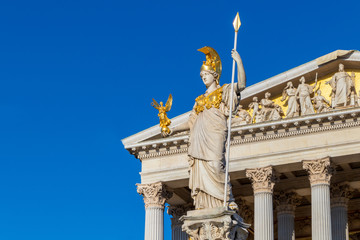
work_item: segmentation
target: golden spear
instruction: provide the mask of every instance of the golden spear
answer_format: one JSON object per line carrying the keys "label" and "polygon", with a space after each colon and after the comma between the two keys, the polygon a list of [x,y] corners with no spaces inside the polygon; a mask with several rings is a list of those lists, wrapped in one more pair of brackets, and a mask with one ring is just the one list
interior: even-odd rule
{"label": "golden spear", "polygon": [[[227,144],[226,153],[226,162],[225,169],[226,167],[225,179],[224,200],[224,207],[228,206],[227,205],[227,196],[228,184],[229,166],[230,150],[231,130],[232,115],[233,107],[233,101],[234,95],[233,97],[234,88],[235,68],[235,60],[233,60],[232,75],[231,87],[230,100],[230,107],[229,111],[228,128]],[[233,22],[234,29],[235,29],[234,47],[235,51],[237,47],[237,37],[238,31],[241,25],[240,17],[238,12]]]}

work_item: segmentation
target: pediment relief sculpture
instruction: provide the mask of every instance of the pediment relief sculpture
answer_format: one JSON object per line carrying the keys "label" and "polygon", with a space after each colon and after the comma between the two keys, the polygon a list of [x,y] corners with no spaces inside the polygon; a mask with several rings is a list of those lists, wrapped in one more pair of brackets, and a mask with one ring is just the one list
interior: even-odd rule
{"label": "pediment relief sculpture", "polygon": [[241,113],[242,116],[245,116],[244,110],[245,110],[250,114],[251,118],[250,122],[243,121],[241,125],[262,122],[279,120],[285,118],[290,118],[327,112],[344,108],[359,107],[360,105],[360,90],[357,95],[356,89],[360,87],[360,81],[357,80],[357,74],[360,75],[360,71],[345,72],[344,64],[339,64],[339,71],[329,76],[325,76],[318,80],[317,77],[317,73],[313,83],[306,82],[305,76],[300,77],[298,86],[294,81],[289,81],[279,97],[275,92],[276,97],[272,98],[270,93],[266,92],[263,99],[259,101],[257,96],[252,97],[253,101],[249,104],[247,109],[238,109]]}

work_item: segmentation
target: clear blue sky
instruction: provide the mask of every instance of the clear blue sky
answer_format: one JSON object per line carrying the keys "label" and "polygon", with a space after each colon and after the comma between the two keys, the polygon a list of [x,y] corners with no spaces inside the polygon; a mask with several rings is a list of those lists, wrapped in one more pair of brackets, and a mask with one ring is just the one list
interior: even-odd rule
{"label": "clear blue sky", "polygon": [[[158,123],[157,112],[150,105],[152,97],[165,101],[170,92],[174,97],[173,108],[168,116],[173,117],[191,109],[195,97],[205,91],[198,72],[205,55],[195,50],[206,45],[214,47],[222,57],[223,67],[222,83],[230,82],[231,60],[230,54],[233,44],[233,31],[232,22],[236,12],[240,12],[242,24],[239,34],[238,50],[243,59],[248,79],[248,86],[255,83],[338,49],[360,49],[359,1],[304,0],[300,1],[145,1],[67,1],[14,1],[0,1],[0,227],[0,240],[97,240],[142,239],[144,232],[144,207],[142,199],[136,192],[135,184],[140,182],[140,161],[131,156],[123,147],[120,140]],[[165,216],[165,238],[170,240],[170,220]]]}

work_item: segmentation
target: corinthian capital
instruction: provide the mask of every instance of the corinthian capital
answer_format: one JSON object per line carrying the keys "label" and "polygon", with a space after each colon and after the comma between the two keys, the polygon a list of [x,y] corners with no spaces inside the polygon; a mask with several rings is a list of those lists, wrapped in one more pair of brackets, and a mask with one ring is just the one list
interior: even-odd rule
{"label": "corinthian capital", "polygon": [[293,214],[295,210],[296,206],[300,205],[301,203],[301,197],[297,194],[294,192],[286,192],[282,191],[274,194],[274,202],[277,206],[277,209],[278,213],[288,213]]}
{"label": "corinthian capital", "polygon": [[353,196],[353,191],[348,184],[333,184],[330,189],[331,197],[331,204],[333,207],[336,206],[345,206],[346,208],[349,199]]}
{"label": "corinthian capital", "polygon": [[304,160],[303,163],[303,168],[308,172],[311,185],[322,184],[330,184],[330,180],[332,175],[334,171],[334,169],[331,165],[330,158],[322,158],[324,159],[312,160]]}
{"label": "corinthian capital", "polygon": [[272,167],[273,166],[270,166],[262,168],[247,169],[246,171],[246,175],[252,182],[253,189],[255,194],[257,193],[264,192],[268,192],[272,193],[273,192],[273,188],[276,180],[275,172]]}
{"label": "corinthian capital", "polygon": [[165,201],[171,198],[173,193],[169,191],[163,183],[159,182],[151,184],[137,184],[137,192],[141,195],[143,195],[145,206],[145,208],[152,207],[157,207],[164,208]]}
{"label": "corinthian capital", "polygon": [[172,227],[181,225],[183,223],[179,220],[181,216],[186,215],[187,211],[188,211],[191,209],[191,205],[170,205],[172,206],[168,206],[167,214],[172,215],[171,222],[172,220]]}

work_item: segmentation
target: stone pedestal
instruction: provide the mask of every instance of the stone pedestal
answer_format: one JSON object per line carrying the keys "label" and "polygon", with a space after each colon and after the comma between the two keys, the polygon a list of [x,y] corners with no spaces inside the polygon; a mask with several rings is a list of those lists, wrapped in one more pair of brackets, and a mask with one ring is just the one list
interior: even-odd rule
{"label": "stone pedestal", "polygon": [[330,201],[330,180],[334,169],[330,165],[330,158],[325,158],[323,159],[307,161],[303,161],[303,168],[308,171],[311,188],[311,205],[312,213],[311,211],[312,221],[312,240],[332,240],[331,222]]}
{"label": "stone pedestal", "polygon": [[280,193],[276,193],[274,198],[277,206],[276,208],[277,212],[278,228],[278,240],[295,240],[295,230],[294,226],[295,210],[296,206],[300,204],[300,198],[296,193],[292,192],[278,192]]}
{"label": "stone pedestal", "polygon": [[213,208],[209,209],[204,209],[198,210],[188,211],[186,216],[182,216],[179,220],[183,221],[182,229],[190,236],[192,240],[246,240],[248,235],[247,229],[250,225],[244,223],[241,217],[233,211],[230,211],[225,208]]}
{"label": "stone pedestal", "polygon": [[254,221],[254,240],[274,240],[274,230],[273,223],[274,225],[273,216],[273,188],[276,180],[275,173],[272,167],[270,166],[264,168],[246,169],[246,175],[252,182],[254,193],[254,210],[255,214]]}
{"label": "stone pedestal", "polygon": [[332,232],[332,236],[334,240],[349,240],[349,233],[348,220],[347,207],[348,201],[352,194],[349,185],[344,185],[334,184],[331,188],[331,212]]}
{"label": "stone pedestal", "polygon": [[172,197],[172,193],[168,191],[163,183],[159,182],[152,184],[137,184],[138,188],[137,190],[139,194],[143,195],[144,199],[145,207],[146,211],[145,222],[145,240],[164,240],[164,221],[163,217],[164,207],[165,201]]}

